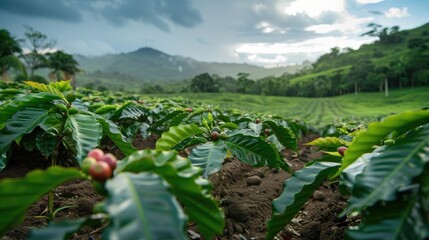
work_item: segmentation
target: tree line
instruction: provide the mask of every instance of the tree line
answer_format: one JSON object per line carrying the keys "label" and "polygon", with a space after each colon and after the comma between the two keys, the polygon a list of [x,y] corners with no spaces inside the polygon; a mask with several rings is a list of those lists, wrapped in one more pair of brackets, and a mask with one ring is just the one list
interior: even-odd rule
{"label": "tree line", "polygon": [[78,66],[78,62],[74,59],[72,55],[60,50],[55,50],[56,41],[50,39],[44,34],[28,26],[25,26],[25,39],[18,39],[10,34],[6,29],[0,29],[0,65],[2,73],[2,81],[11,81],[9,74],[11,72],[15,73],[14,80],[18,82],[28,80],[39,82],[48,83],[45,77],[35,74],[36,69],[50,69],[48,75],[49,81],[70,80],[73,87],[76,87],[75,74],[82,71]]}
{"label": "tree line", "polygon": [[[326,97],[351,93],[383,91],[388,95],[388,89],[423,86],[429,86],[429,40],[427,31],[422,31],[420,37],[405,38],[408,32],[399,32],[399,27],[383,28],[377,24],[368,24],[372,29],[362,35],[368,35],[378,37],[377,41],[371,45],[364,46],[360,50],[332,48],[330,52],[319,57],[311,67],[294,74],[285,74],[279,77],[272,76],[257,80],[251,79],[248,73],[240,73],[235,77],[222,77],[205,73],[197,76],[190,81],[188,86],[181,91],[202,92],[230,92],[265,95],[315,97]],[[397,49],[399,45],[403,46],[399,55],[390,56],[392,49]]]}

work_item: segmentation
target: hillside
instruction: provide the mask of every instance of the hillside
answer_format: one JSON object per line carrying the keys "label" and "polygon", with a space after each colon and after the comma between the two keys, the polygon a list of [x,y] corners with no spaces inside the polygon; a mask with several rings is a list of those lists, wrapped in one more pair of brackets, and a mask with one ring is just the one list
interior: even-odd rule
{"label": "hillside", "polygon": [[348,49],[335,52],[340,49],[332,49],[331,52],[321,56],[313,65],[312,69],[296,77],[291,79],[291,83],[295,85],[299,83],[314,81],[318,79],[328,79],[337,74],[345,75],[349,73],[351,68],[359,62],[369,60],[373,63],[374,67],[389,67],[397,63],[406,64],[406,61],[409,60],[413,50],[409,48],[410,43],[417,40],[427,47],[423,49],[426,53],[429,40],[429,22],[417,28],[413,29],[399,31],[390,35],[400,40],[385,43],[379,39],[375,38],[373,43],[363,45],[357,50]]}
{"label": "hillside", "polygon": [[297,73],[303,66],[294,66],[274,68],[265,68],[253,65],[246,64],[228,63],[204,62],[195,60],[191,58],[179,56],[173,56],[152,48],[144,47],[133,52],[117,54],[111,54],[95,57],[90,57],[79,55],[74,56],[85,73],[79,77],[82,85],[89,82],[93,82],[97,85],[103,85],[115,88],[119,87],[126,88],[139,85],[142,83],[163,83],[193,78],[193,77],[202,73],[206,73],[215,74],[224,77],[229,76],[236,77],[239,72],[249,73],[252,79],[258,79],[269,76],[280,76],[285,73]]}

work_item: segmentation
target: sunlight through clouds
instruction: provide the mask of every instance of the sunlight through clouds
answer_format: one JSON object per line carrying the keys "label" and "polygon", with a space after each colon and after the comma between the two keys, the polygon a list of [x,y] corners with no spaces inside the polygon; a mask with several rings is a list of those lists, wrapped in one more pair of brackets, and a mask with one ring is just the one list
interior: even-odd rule
{"label": "sunlight through clouds", "polygon": [[401,9],[399,8],[391,7],[393,8],[387,9],[389,10],[385,12],[385,16],[388,18],[400,18],[405,17],[409,15],[408,13],[408,9],[405,7]]}
{"label": "sunlight through clouds", "polygon": [[292,15],[294,16],[300,14],[304,14],[311,17],[317,17],[324,12],[328,11],[337,12],[341,12],[345,11],[345,0],[324,0],[322,4],[315,4],[314,0],[295,0],[291,4],[287,6],[283,6],[283,12],[288,15]]}
{"label": "sunlight through clouds", "polygon": [[357,0],[358,3],[363,4],[370,4],[382,2],[385,0]]}
{"label": "sunlight through clouds", "polygon": [[267,65],[268,62],[271,65],[289,65],[298,63],[296,62],[289,62],[286,56],[290,54],[305,54],[308,56],[318,56],[327,52],[332,48],[336,47],[343,48],[349,48],[356,49],[363,44],[369,42],[369,39],[361,38],[363,39],[353,39],[345,37],[321,37],[295,43],[249,43],[243,44],[236,48],[235,51],[239,56],[246,56],[246,59],[255,64]]}

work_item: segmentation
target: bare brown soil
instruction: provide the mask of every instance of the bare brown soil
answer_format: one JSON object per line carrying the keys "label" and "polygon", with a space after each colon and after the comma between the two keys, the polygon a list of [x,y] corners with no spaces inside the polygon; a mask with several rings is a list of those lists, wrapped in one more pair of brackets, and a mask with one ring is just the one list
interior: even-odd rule
{"label": "bare brown soil", "polygon": [[[278,197],[283,190],[283,182],[291,176],[285,171],[266,168],[254,168],[233,158],[225,161],[221,171],[212,175],[209,179],[214,185],[213,195],[225,212],[226,224],[224,231],[217,239],[265,239],[266,225],[271,216],[271,203],[274,198]],[[349,224],[346,220],[337,219],[337,215],[345,206],[345,200],[338,192],[337,185],[326,183],[318,189],[291,223],[278,235],[279,239],[328,239],[332,240],[343,239],[344,228]],[[94,204],[104,199],[94,191],[92,184],[88,181],[73,181],[63,185],[56,190],[55,207],[73,206],[58,213],[56,220],[77,218],[91,214]],[[29,153],[16,148],[13,156],[6,169],[0,172],[0,179],[8,177],[22,177],[29,171],[36,168],[44,168],[48,166],[44,159],[35,153]],[[26,239],[31,228],[45,227],[47,223],[45,219],[35,217],[43,215],[46,210],[46,196],[30,208],[23,223],[10,231],[0,240],[21,239]],[[301,145],[317,137],[313,135],[307,135],[300,142],[300,154],[284,151],[283,154],[294,171],[301,169],[305,163],[315,158],[320,157],[319,153],[314,153],[314,149]],[[73,239],[100,239],[101,228],[84,228],[73,236]],[[133,142],[138,149],[153,148],[157,138],[156,136],[146,140],[138,138]],[[190,223],[188,229],[190,239],[200,239],[196,226]],[[103,149],[119,154],[115,149],[106,144]],[[73,165],[69,162],[65,164]]]}

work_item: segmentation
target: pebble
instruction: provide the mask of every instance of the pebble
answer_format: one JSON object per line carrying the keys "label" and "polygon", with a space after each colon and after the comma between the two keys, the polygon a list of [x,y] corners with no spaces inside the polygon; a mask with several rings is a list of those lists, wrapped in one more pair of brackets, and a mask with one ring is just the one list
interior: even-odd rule
{"label": "pebble", "polygon": [[192,240],[197,240],[201,239],[201,236],[193,231],[192,230],[188,230],[189,238]]}
{"label": "pebble", "polygon": [[320,201],[324,201],[325,200],[325,196],[323,192],[318,190],[316,190],[313,194],[313,199]]}
{"label": "pebble", "polygon": [[261,178],[258,176],[252,176],[247,178],[246,177],[246,182],[248,186],[253,185],[260,185],[261,181]]}

